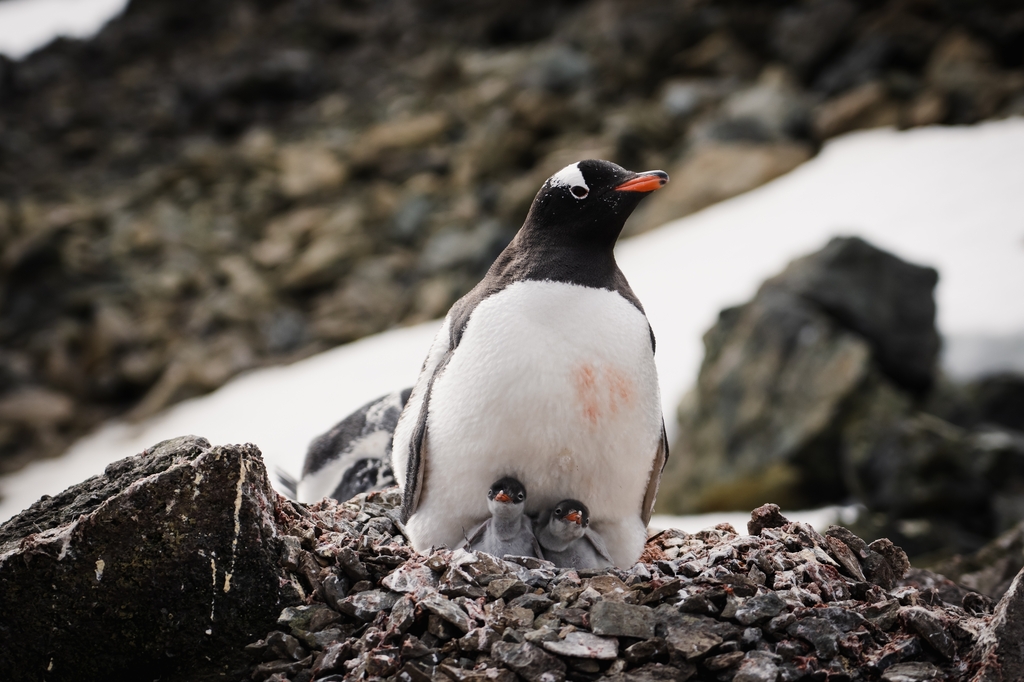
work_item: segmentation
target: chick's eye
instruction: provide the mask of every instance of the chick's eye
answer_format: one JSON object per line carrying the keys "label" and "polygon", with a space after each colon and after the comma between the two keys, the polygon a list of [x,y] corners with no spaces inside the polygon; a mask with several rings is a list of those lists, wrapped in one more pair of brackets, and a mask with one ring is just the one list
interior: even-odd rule
{"label": "chick's eye", "polygon": [[586,197],[590,193],[587,187],[577,185],[572,187],[570,191],[577,199],[581,199]]}
{"label": "chick's eye", "polygon": [[555,514],[560,516],[562,513],[562,512],[561,508],[556,508],[555,513]]}
{"label": "chick's eye", "polygon": [[523,493],[519,493],[517,496],[517,499],[521,501],[523,500],[525,496],[524,495]]}

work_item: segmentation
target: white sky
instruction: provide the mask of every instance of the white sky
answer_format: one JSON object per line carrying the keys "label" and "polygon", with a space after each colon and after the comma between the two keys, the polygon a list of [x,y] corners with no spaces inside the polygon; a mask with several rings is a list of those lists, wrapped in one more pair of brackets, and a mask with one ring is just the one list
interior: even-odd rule
{"label": "white sky", "polygon": [[[673,430],[675,408],[696,377],[703,354],[701,338],[723,307],[749,300],[763,280],[781,270],[792,259],[821,248],[833,234],[856,234],[911,261],[936,266],[941,274],[937,292],[939,330],[944,334],[1001,336],[1024,333],[1024,119],[1019,118],[969,127],[935,127],[902,132],[879,130],[856,133],[830,142],[820,155],[789,174],[755,190],[622,243],[617,251],[620,265],[646,309],[658,339],[658,365],[667,424]],[[102,470],[107,463],[139,452],[162,439],[190,433],[207,437],[212,443],[253,442],[262,449],[267,466],[298,474],[308,442],[361,404],[384,393],[412,385],[437,325],[436,321],[372,336],[286,367],[262,369],[240,377],[210,395],[184,402],[139,425],[114,422],[78,442],[63,458],[35,463],[0,481],[0,522],[26,507],[43,493],[53,494]]]}
{"label": "white sky", "polygon": [[57,36],[84,38],[92,36],[110,20],[124,9],[129,0],[3,0],[0,4],[0,52],[10,58],[18,59],[47,44]]}

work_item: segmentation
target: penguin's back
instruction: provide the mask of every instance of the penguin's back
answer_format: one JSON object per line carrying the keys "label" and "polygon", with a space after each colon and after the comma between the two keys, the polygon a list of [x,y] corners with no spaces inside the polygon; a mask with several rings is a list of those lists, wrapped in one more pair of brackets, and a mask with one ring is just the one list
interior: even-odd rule
{"label": "penguin's back", "polygon": [[593,509],[592,524],[607,540],[615,563],[631,561],[629,553],[639,554],[645,534],[639,512],[661,436],[661,407],[649,324],[640,309],[617,292],[562,282],[527,280],[514,283],[482,300],[471,313],[449,362],[434,382],[428,413],[423,498],[409,525],[418,546],[440,545],[457,546],[463,532],[488,516],[485,492],[499,476],[515,475],[528,491],[527,513],[536,513],[568,497],[579,499]]}

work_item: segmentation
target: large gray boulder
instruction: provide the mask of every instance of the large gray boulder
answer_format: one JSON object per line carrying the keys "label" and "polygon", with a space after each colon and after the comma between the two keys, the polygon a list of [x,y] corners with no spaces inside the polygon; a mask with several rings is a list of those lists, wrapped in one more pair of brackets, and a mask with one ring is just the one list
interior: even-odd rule
{"label": "large gray boulder", "polygon": [[716,325],[704,335],[706,353],[695,388],[679,407],[680,430],[659,493],[659,510],[676,513],[748,508],[771,501],[792,509],[857,500],[873,512],[858,529],[866,535],[894,538],[913,555],[977,551],[989,539],[1024,519],[1024,433],[1019,432],[1020,378],[997,376],[962,387],[935,381],[938,338],[934,324],[936,271],[908,263],[857,238],[836,238],[818,253],[794,261],[780,274],[766,281],[751,302],[722,312]]}
{"label": "large gray boulder", "polygon": [[929,384],[938,348],[932,291],[937,279],[933,269],[909,264],[857,238],[835,238],[821,251],[791,263],[782,273],[764,283],[751,303],[722,311],[718,322],[704,337],[706,353],[694,392],[680,405],[680,431],[659,500],[662,509],[677,512],[743,508],[771,501],[787,506],[820,504],[843,499],[849,489],[841,459],[844,419],[866,394],[873,398],[880,390],[892,393],[891,414],[905,414],[911,407],[904,390],[917,390]]}
{"label": "large gray boulder", "polygon": [[908,263],[856,237],[832,239],[821,251],[793,262],[781,274],[765,282],[764,290],[775,289],[793,294],[836,320],[841,327],[858,334],[869,343],[879,366],[897,385],[915,391],[929,388],[932,384],[940,343],[935,324],[936,309],[933,294],[938,278],[937,270]]}
{"label": "large gray boulder", "polygon": [[258,449],[252,445],[212,447],[205,439],[189,436],[160,443],[142,454],[110,464],[104,472],[56,496],[44,498],[0,527],[0,666],[5,680],[88,680],[111,679],[218,680],[239,678],[249,661],[242,648],[272,627],[283,606],[297,602],[299,593],[278,563],[282,544],[274,523],[288,504],[271,489]]}

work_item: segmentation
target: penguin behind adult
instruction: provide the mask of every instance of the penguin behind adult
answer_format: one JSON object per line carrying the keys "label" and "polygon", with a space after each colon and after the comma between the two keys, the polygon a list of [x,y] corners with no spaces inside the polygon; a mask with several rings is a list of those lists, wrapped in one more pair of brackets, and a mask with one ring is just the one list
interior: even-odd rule
{"label": "penguin behind adult", "polygon": [[616,566],[631,566],[641,554],[661,472],[668,455],[654,355],[654,336],[640,303],[616,263],[612,250],[626,220],[643,198],[669,181],[664,171],[632,172],[608,161],[586,160],[567,166],[543,183],[520,230],[479,284],[452,307],[435,338],[396,429],[393,450],[395,476],[403,490],[403,511],[413,546],[422,551],[433,545],[458,547],[465,531],[489,516],[482,492],[501,476],[515,476],[531,491],[526,513],[536,514],[566,498],[577,498],[593,510],[592,526],[604,539]]}

